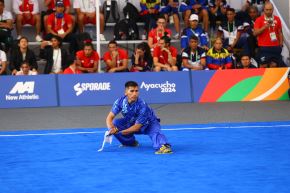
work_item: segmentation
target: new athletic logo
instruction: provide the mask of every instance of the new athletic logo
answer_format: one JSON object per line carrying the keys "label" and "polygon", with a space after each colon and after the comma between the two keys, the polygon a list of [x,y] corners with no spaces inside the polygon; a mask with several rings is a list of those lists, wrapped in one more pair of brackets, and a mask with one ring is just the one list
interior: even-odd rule
{"label": "new athletic logo", "polygon": [[32,93],[34,92],[34,88],[35,82],[33,81],[30,81],[26,82],[17,82],[14,87],[13,87],[9,93],[10,94],[22,94],[26,92],[31,94]]}
{"label": "new athletic logo", "polygon": [[169,81],[167,81],[164,83],[147,84],[143,81],[140,87],[142,89],[146,89],[146,91],[149,91],[149,89],[160,89],[161,93],[167,93],[176,92],[176,84],[174,83],[169,83]]}
{"label": "new athletic logo", "polygon": [[76,93],[76,97],[77,96],[81,95],[84,91],[100,91],[111,90],[111,83],[109,82],[97,82],[95,83],[78,83],[74,85],[74,89]]}
{"label": "new athletic logo", "polygon": [[28,81],[26,82],[17,82],[14,86],[10,91],[8,95],[6,95],[6,100],[37,100],[39,99],[39,95],[33,94],[34,93],[34,89],[35,83],[34,81]]}

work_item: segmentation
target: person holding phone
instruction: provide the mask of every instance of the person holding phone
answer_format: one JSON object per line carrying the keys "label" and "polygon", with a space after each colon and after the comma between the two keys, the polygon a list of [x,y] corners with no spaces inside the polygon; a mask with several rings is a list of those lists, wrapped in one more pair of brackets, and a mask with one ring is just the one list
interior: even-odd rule
{"label": "person holding phone", "polygon": [[264,8],[264,14],[256,19],[254,26],[254,30],[253,34],[257,37],[258,47],[259,47],[258,56],[257,58],[259,63],[264,59],[267,58],[276,58],[279,62],[279,66],[284,66],[284,62],[283,62],[281,54],[283,45],[283,41],[282,26],[280,18],[277,16],[273,15],[274,7],[273,9],[273,4],[269,2],[266,2]]}

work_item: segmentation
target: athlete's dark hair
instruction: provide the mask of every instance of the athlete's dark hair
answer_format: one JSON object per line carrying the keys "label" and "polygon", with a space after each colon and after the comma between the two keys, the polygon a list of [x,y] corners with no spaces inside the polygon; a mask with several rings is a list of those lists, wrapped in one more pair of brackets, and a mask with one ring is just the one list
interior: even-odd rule
{"label": "athlete's dark hair", "polygon": [[127,81],[125,84],[125,88],[134,87],[138,87],[138,83],[134,81]]}

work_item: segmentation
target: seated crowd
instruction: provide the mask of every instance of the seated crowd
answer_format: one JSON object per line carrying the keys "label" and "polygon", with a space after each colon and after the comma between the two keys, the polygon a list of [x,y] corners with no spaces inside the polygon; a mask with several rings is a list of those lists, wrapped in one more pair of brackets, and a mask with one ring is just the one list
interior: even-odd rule
{"label": "seated crowd", "polygon": [[[80,49],[76,46],[74,29],[78,29],[79,33],[84,32],[84,26],[89,23],[96,25],[95,1],[91,0],[86,1],[74,0],[73,8],[76,12],[76,16],[69,14],[71,5],[69,0],[45,0],[45,4],[48,8],[45,14],[40,15],[39,10],[38,0],[13,0],[13,10],[15,14],[15,19],[17,38],[17,45],[13,45],[11,34],[13,27],[13,21],[12,14],[4,9],[4,0],[0,0],[0,40],[5,46],[5,52],[0,50],[0,74],[6,74],[7,66],[13,75],[34,75],[38,73],[37,57],[33,51],[28,48],[28,39],[22,35],[22,28],[25,23],[35,26],[36,32],[35,40],[41,42],[39,57],[47,62],[43,73],[66,74],[97,73],[99,69],[99,63],[101,59],[105,62],[105,72],[121,72],[170,71],[209,70],[279,67],[285,67],[281,54],[283,43],[282,26],[279,17],[273,15],[273,6],[268,0],[252,1],[247,0],[243,8],[238,12],[229,6],[226,0],[184,0],[179,4],[179,0],[140,0],[140,17],[145,22],[144,29],[147,40],[137,45],[135,50],[130,58],[128,51],[119,47],[117,41],[111,40],[107,46],[107,50],[101,58],[95,49],[91,39],[85,40],[84,45]],[[104,16],[100,8],[100,40],[104,41]],[[172,20],[177,34],[173,35],[166,24]],[[171,43],[171,38],[180,39],[180,47],[174,47]],[[179,11],[184,21],[184,30],[180,29]],[[64,41],[70,43],[69,52],[61,46]]]}

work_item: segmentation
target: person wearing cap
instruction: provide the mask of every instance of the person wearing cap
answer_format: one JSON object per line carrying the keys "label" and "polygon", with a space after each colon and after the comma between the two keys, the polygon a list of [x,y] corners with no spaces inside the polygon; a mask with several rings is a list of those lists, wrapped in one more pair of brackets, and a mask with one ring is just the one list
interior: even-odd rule
{"label": "person wearing cap", "polygon": [[28,24],[34,26],[35,26],[36,32],[35,40],[39,42],[42,41],[42,37],[40,36],[41,28],[41,19],[39,11],[39,5],[38,0],[13,0],[13,10],[16,15],[16,24],[17,40],[21,39],[22,33],[22,29],[23,25]]}
{"label": "person wearing cap", "polygon": [[165,34],[159,41],[159,46],[155,47],[153,53],[153,59],[154,67],[155,65],[154,71],[158,72],[161,71],[178,71],[178,67],[176,66],[177,56],[177,49],[174,47],[170,45],[170,43],[171,39],[167,36]]}
{"label": "person wearing cap", "polygon": [[206,34],[204,30],[199,26],[198,25],[199,18],[198,15],[194,14],[192,14],[189,19],[190,26],[184,29],[181,36],[181,48],[184,49],[189,46],[189,41],[192,35],[196,36],[199,40],[199,46],[206,50],[208,50],[208,39]]}
{"label": "person wearing cap", "polygon": [[[89,24],[97,25],[96,24],[96,4],[95,0],[85,0],[87,1],[81,0],[74,0],[73,7],[75,9],[77,16],[77,23],[79,28],[79,32],[81,33],[84,32],[84,25]],[[103,34],[104,32],[105,24],[104,19],[104,15],[100,8],[100,35],[99,33],[100,39],[101,41],[105,41],[105,38]]]}
{"label": "person wearing cap", "polygon": [[207,33],[208,31],[209,23],[208,4],[208,0],[183,0],[180,6],[180,12],[182,12],[184,17],[185,26],[188,27],[189,25],[189,18],[191,14],[197,14],[201,19],[202,17],[203,24],[203,28]]}
{"label": "person wearing cap", "polygon": [[[43,20],[43,24],[47,24],[46,23],[47,19],[50,14],[55,12],[56,8],[56,4],[58,1],[62,1],[64,5],[65,9],[65,13],[69,14],[70,8],[71,5],[70,0],[44,0],[44,3],[47,8],[47,10],[48,11],[44,12]],[[46,33],[47,31],[47,26],[45,25],[43,27],[45,31]]]}
{"label": "person wearing cap", "polygon": [[44,3],[47,8],[48,15],[54,12],[55,12],[56,7],[56,3],[59,1],[63,2],[65,9],[64,13],[65,11],[65,13],[69,13],[71,4],[70,0],[44,0]]}
{"label": "person wearing cap", "polygon": [[72,17],[68,14],[64,12],[64,4],[61,0],[56,3],[56,9],[55,13],[50,14],[47,19],[47,33],[48,33],[45,38],[45,40],[50,40],[53,36],[57,36],[61,38],[63,42],[69,42],[70,44],[70,52],[73,53],[75,52],[75,44],[74,35],[72,34],[73,28],[73,21]]}

